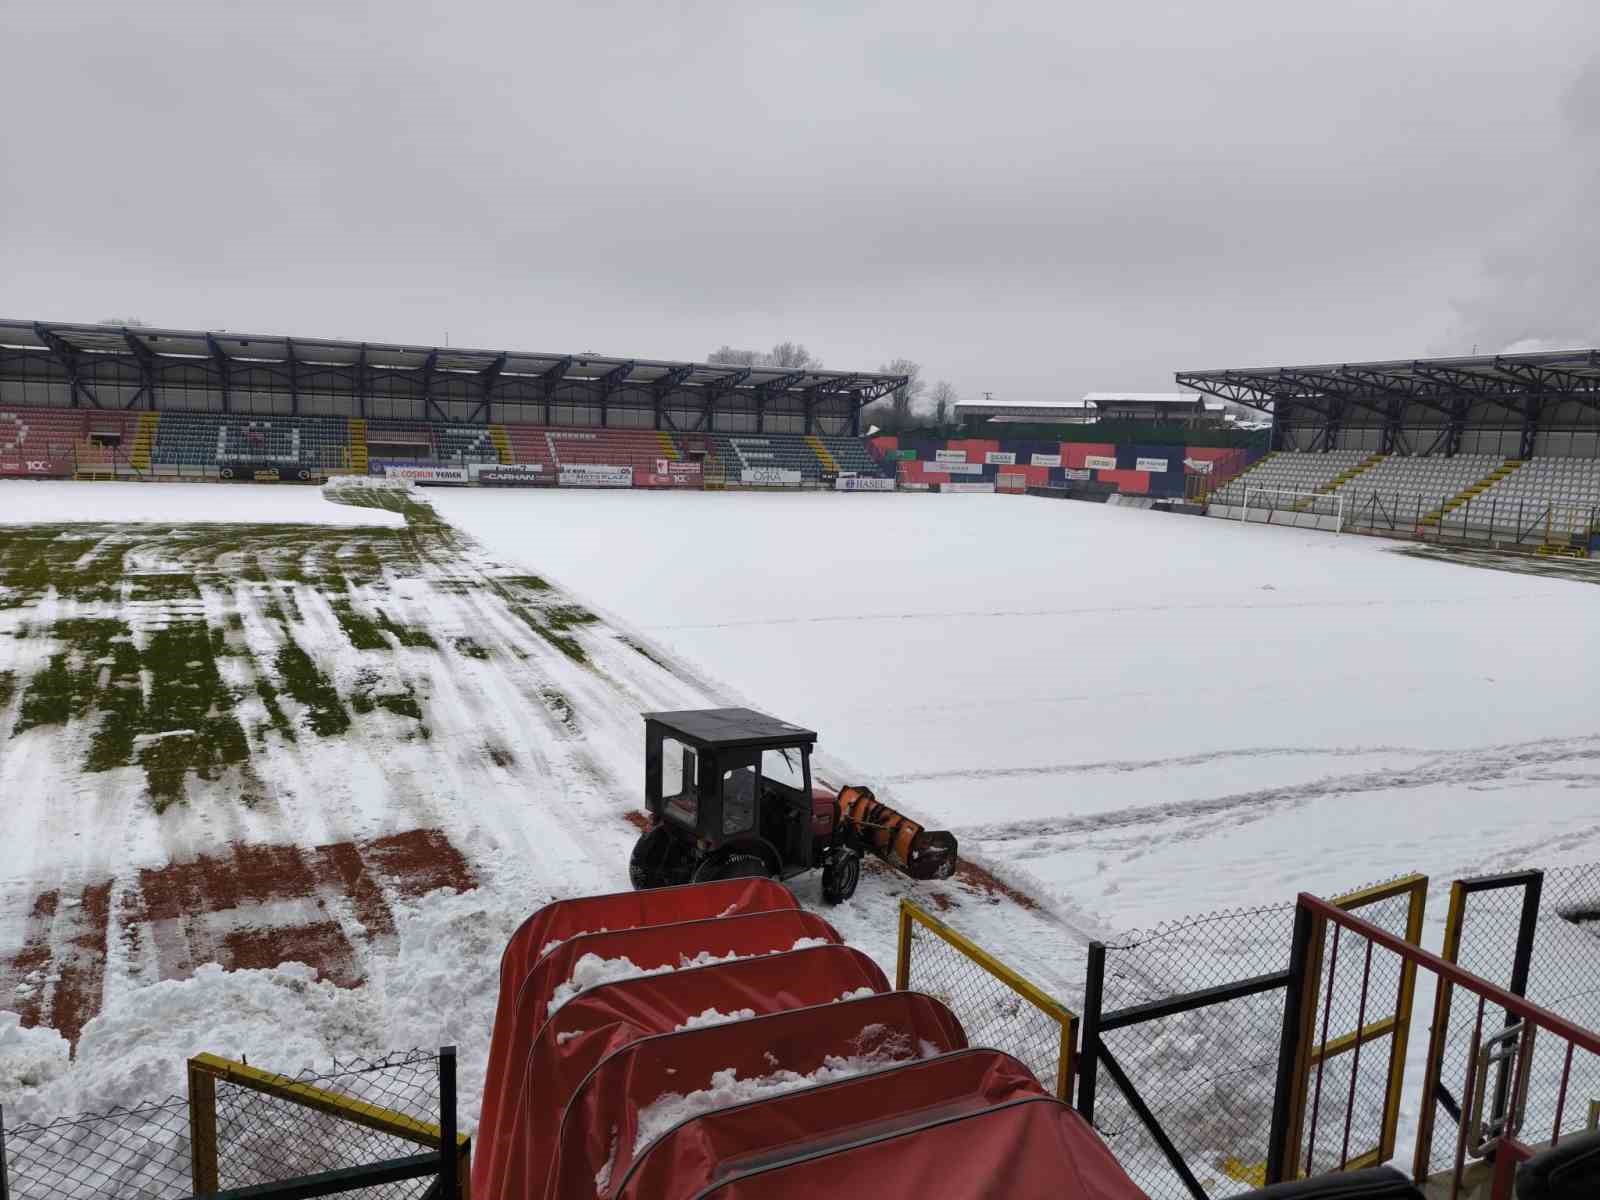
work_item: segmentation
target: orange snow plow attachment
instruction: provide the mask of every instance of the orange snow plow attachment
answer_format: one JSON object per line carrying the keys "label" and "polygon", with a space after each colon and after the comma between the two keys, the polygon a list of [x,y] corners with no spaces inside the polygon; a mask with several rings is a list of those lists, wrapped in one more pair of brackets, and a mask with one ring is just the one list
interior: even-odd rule
{"label": "orange snow plow attachment", "polygon": [[868,787],[847,786],[841,790],[838,797],[840,819],[862,846],[910,877],[919,880],[945,879],[955,874],[958,840],[948,831],[930,831],[879,801]]}

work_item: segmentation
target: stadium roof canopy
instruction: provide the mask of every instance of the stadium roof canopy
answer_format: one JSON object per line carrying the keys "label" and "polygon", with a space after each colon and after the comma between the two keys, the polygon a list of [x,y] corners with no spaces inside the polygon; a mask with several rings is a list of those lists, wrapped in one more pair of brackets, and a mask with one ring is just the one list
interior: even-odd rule
{"label": "stadium roof canopy", "polygon": [[[18,377],[23,359],[48,363],[54,376],[69,384],[71,403],[107,407],[162,407],[155,400],[161,388],[209,386],[220,394],[222,411],[230,411],[230,391],[336,394],[357,401],[377,392],[404,393],[420,401],[421,415],[440,420],[484,420],[498,403],[533,404],[554,400],[625,407],[643,403],[680,409],[733,408],[760,413],[770,406],[798,413],[855,411],[906,384],[905,376],[867,372],[728,365],[590,354],[483,349],[113,325],[0,320],[0,380]],[[134,386],[139,395],[102,405],[96,381]],[[482,406],[476,414],[443,405],[465,398]]]}
{"label": "stadium roof canopy", "polygon": [[[1274,445],[1282,448],[1313,449],[1364,447],[1387,453],[1460,453],[1465,433],[1472,432],[1476,450],[1525,458],[1537,452],[1582,453],[1600,423],[1600,350],[1587,349],[1478,356],[1176,372],[1178,384],[1275,415]],[[1367,431],[1371,436],[1351,436],[1352,431]]]}
{"label": "stadium roof canopy", "polygon": [[1371,400],[1395,395],[1416,402],[1438,401],[1465,393],[1481,397],[1522,395],[1533,390],[1587,398],[1600,408],[1600,349],[1499,355],[1177,372],[1174,379],[1180,385],[1269,412],[1276,400]]}

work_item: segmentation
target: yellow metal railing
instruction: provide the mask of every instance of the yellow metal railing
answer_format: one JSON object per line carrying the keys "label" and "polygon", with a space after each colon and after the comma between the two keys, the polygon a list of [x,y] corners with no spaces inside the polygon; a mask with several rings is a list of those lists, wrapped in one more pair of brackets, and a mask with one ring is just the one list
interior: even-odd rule
{"label": "yellow metal railing", "polygon": [[[219,1191],[219,1158],[225,1149],[219,1146],[217,1119],[217,1083],[224,1082],[382,1134],[394,1136],[429,1150],[439,1150],[442,1136],[439,1126],[399,1112],[205,1052],[188,1060],[188,1091],[193,1191],[199,1196]],[[467,1134],[457,1134],[459,1197],[470,1200],[471,1140]]]}
{"label": "yellow metal railing", "polygon": [[[965,1027],[971,1045],[1006,1051],[1028,1066],[1059,1099],[1071,1100],[1078,1015],[1009,966],[904,897],[900,904],[896,987],[901,990],[914,987],[946,1003]],[[930,952],[917,956],[915,947],[927,935]],[[1023,1004],[1035,1011],[1031,1020],[1022,1016]]]}

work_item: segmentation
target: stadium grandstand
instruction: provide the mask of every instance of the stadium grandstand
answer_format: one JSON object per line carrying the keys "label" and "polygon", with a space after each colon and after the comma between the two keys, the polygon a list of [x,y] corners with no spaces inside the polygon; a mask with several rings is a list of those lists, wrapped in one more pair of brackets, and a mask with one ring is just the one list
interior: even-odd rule
{"label": "stadium grandstand", "polygon": [[1600,350],[1554,352],[1176,373],[1177,383],[1207,395],[1272,415],[1271,452],[1233,478],[1216,480],[1208,500],[1217,514],[1296,524],[1312,513],[1327,527],[1412,537],[1434,537],[1576,555],[1600,550]]}
{"label": "stadium grandstand", "polygon": [[0,321],[0,474],[244,477],[312,478],[335,471],[434,470],[433,481],[448,481],[448,473],[618,487],[625,479],[664,486],[705,481],[803,487],[857,474],[881,477],[881,468],[860,437],[861,409],[907,383],[897,375],[363,342],[105,325]]}

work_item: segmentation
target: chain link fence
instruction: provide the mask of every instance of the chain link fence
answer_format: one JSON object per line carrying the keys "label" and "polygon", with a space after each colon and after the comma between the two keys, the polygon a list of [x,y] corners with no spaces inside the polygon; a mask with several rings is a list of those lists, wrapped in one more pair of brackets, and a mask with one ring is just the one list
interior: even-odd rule
{"label": "chain link fence", "polygon": [[[1129,1175],[1155,1200],[1228,1197],[1263,1185],[1271,1136],[1295,906],[1287,903],[1211,913],[1135,932],[1104,946],[1098,997],[1087,996],[1083,1067],[1089,1092],[1079,1099]],[[1317,1025],[1317,1042],[1327,1044],[1321,1096],[1306,1105],[1305,1142],[1339,1149],[1348,1116],[1353,1154],[1377,1147],[1383,1138],[1390,1065],[1387,1041],[1354,1038],[1355,1031],[1395,1012],[1400,965],[1331,954],[1331,935],[1322,959]],[[1364,901],[1364,894],[1405,881],[1390,881],[1342,897],[1383,928],[1405,937],[1411,920],[1411,893]],[[1093,956],[1089,989],[1096,988]]]}
{"label": "chain link fence", "polygon": [[[195,1194],[196,1171],[203,1170],[209,1143],[216,1177],[210,1188],[232,1189],[416,1155],[437,1142],[440,1111],[440,1055],[435,1051],[414,1050],[377,1059],[335,1062],[329,1069],[279,1077],[205,1056],[191,1061],[191,1094],[151,1104],[4,1129],[4,1157],[11,1200],[185,1200]],[[348,1192],[361,1200],[417,1200],[430,1188],[431,1179],[412,1179]],[[202,1069],[203,1081],[197,1085],[194,1064],[208,1061],[237,1069],[227,1075]]]}
{"label": "chain link fence", "polygon": [[1005,1051],[1027,1066],[1047,1090],[1061,1098],[1070,1100],[1075,1014],[910,901],[902,900],[897,988],[921,991],[945,1003],[960,1021],[971,1046]]}
{"label": "chain link fence", "polygon": [[[1093,1089],[1093,1122],[1131,1178],[1155,1200],[1188,1200],[1192,1193],[1133,1101],[1116,1082],[1113,1070],[1119,1070],[1208,1196],[1219,1197],[1246,1191],[1263,1181],[1284,1006],[1284,986],[1102,1031],[1099,1082]],[[1126,1012],[1184,995],[1286,970],[1295,917],[1292,904],[1211,913],[1135,932],[1106,945],[1101,1015]]]}
{"label": "chain link fence", "polygon": [[[1588,1029],[1600,1029],[1600,864],[1585,864],[1460,881],[1446,936],[1446,952],[1463,968]],[[1550,1139],[1560,1107],[1562,1135],[1586,1128],[1591,1102],[1600,1101],[1600,1058],[1576,1049],[1567,1074],[1564,1045],[1536,1042],[1534,1046],[1522,1137],[1534,1145]],[[1435,1121],[1426,1150],[1428,1168],[1435,1171],[1452,1161],[1478,1007],[1464,1001],[1451,1003],[1440,1060]],[[1488,1116],[1498,1118],[1507,1103],[1497,1071],[1489,1089]],[[1505,1011],[1492,1008],[1485,1013],[1483,1037],[1501,1032],[1507,1023]]]}

